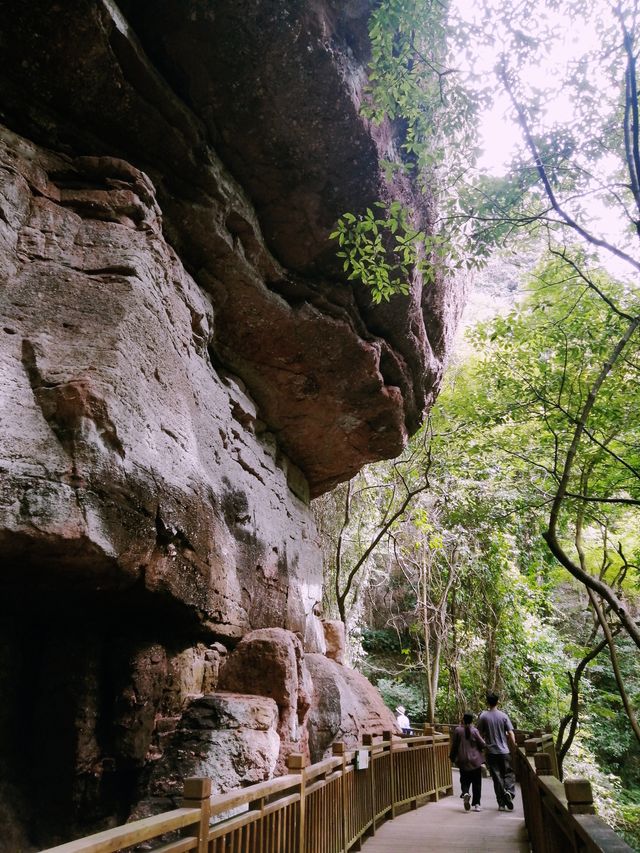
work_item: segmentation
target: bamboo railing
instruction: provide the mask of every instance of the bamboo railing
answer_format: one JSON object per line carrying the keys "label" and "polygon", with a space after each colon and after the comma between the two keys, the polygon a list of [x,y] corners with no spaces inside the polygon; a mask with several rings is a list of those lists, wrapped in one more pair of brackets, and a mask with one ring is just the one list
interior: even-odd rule
{"label": "bamboo railing", "polygon": [[399,738],[386,731],[381,736],[365,735],[360,749],[348,751],[342,743],[334,744],[332,757],[307,767],[301,754],[289,755],[288,774],[275,779],[211,797],[211,779],[185,779],[183,807],[48,849],[47,853],[114,853],[134,849],[140,845],[157,853],[312,853],[341,853],[360,848],[363,836],[374,833],[382,821],[393,818],[400,807],[411,807],[452,792],[452,778],[449,757],[449,737],[426,727],[423,735]]}
{"label": "bamboo railing", "polygon": [[590,781],[579,778],[566,779],[563,784],[558,778],[558,764],[552,735],[538,732],[532,738],[517,734],[518,748],[515,752],[515,771],[521,787],[526,824],[533,853],[633,853],[632,849],[606,823],[596,816]]}

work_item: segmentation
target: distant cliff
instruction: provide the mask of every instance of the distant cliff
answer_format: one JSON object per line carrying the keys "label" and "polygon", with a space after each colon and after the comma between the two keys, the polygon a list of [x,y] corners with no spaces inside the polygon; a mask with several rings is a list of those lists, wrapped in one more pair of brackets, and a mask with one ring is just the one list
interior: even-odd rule
{"label": "distant cliff", "polygon": [[[343,282],[328,236],[339,214],[399,194],[426,223],[427,202],[407,184],[388,186],[379,161],[394,158],[398,141],[389,126],[372,127],[358,112],[366,79],[368,2],[245,2],[241,0],[85,0],[0,2],[0,373],[0,609],[0,792],[12,850],[41,845],[126,818],[132,804],[161,789],[189,726],[206,712],[211,729],[254,730],[246,721],[252,695],[264,696],[252,719],[271,745],[258,771],[241,762],[224,784],[277,771],[288,748],[323,749],[333,735],[356,737],[359,723],[390,722],[372,694],[355,711],[344,696],[361,690],[325,653],[324,632],[314,610],[321,597],[321,560],[308,500],[353,475],[364,463],[398,454],[436,395],[461,301],[449,284],[412,282],[411,295],[374,310],[366,293]],[[276,696],[237,666],[243,638],[275,661]],[[328,682],[340,685],[326,722]]]}

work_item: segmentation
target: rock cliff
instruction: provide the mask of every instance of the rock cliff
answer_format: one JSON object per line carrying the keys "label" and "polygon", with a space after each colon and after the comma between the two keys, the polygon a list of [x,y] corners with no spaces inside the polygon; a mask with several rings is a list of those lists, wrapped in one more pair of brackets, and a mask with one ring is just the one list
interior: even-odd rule
{"label": "rock cliff", "polygon": [[[65,3],[0,1],[0,395],[0,692],[0,783],[9,849],[27,849],[126,818],[133,802],[156,788],[158,761],[172,762],[170,746],[183,731],[214,728],[224,706],[248,745],[265,741],[258,773],[270,773],[292,747],[309,749],[309,732],[323,748],[342,728],[333,702],[328,723],[313,684],[313,671],[324,685],[340,664],[321,665],[325,636],[313,610],[321,598],[321,562],[308,500],[348,478],[365,463],[397,454],[436,394],[461,299],[444,280],[426,288],[414,279],[410,297],[373,309],[366,293],[342,282],[328,235],[338,215],[394,194],[413,206],[417,220],[429,226],[429,204],[407,182],[388,185],[379,161],[396,157],[397,140],[390,126],[371,127],[360,115],[367,57],[367,0],[304,2],[229,0],[73,0]],[[270,638],[297,661],[299,688],[295,702],[252,690],[231,658],[247,653],[239,640],[263,629],[283,631],[290,639]],[[255,705],[258,722],[241,723]]]}

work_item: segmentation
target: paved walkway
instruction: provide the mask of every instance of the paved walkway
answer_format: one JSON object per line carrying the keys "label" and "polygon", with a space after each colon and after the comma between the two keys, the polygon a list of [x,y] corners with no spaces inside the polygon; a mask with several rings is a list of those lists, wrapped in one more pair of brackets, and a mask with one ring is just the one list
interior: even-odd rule
{"label": "paved walkway", "polygon": [[378,829],[375,835],[363,844],[362,850],[366,853],[440,853],[452,851],[460,851],[466,853],[530,853],[524,821],[520,791],[518,787],[513,811],[498,812],[491,779],[483,779],[482,800],[482,809],[481,813],[465,812],[460,797],[459,774],[454,770],[454,795],[428,804],[385,823]]}

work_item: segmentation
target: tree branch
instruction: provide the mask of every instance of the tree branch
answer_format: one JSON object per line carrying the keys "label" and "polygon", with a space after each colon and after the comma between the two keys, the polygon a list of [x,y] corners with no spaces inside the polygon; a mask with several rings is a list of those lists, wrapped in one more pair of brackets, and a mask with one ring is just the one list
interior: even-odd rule
{"label": "tree branch", "polygon": [[634,620],[610,587],[602,581],[593,577],[580,566],[572,561],[560,544],[557,531],[560,511],[567,493],[569,481],[580,442],[585,430],[588,419],[597,398],[598,392],[609,375],[614,365],[640,324],[640,318],[634,318],[628,325],[622,337],[617,341],[608,359],[602,366],[590,389],[576,424],[570,446],[566,454],[562,474],[550,512],[548,527],[543,536],[554,556],[568,571],[589,589],[595,592],[608,603],[633,641],[640,649],[640,631]]}

